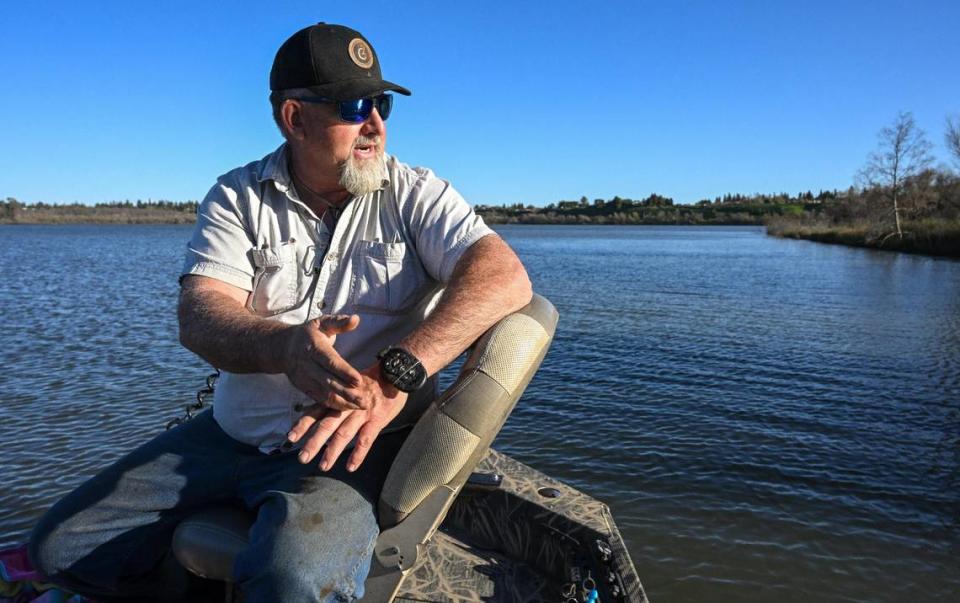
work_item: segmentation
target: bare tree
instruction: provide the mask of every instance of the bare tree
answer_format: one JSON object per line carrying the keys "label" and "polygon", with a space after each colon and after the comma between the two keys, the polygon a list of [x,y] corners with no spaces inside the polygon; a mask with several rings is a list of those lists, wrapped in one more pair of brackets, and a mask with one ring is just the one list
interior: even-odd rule
{"label": "bare tree", "polygon": [[960,115],[947,116],[946,123],[945,142],[948,149],[953,156],[956,163],[960,167]]}
{"label": "bare tree", "polygon": [[911,112],[900,112],[892,124],[882,129],[878,135],[878,149],[869,155],[866,164],[859,174],[860,179],[867,185],[881,188],[892,201],[896,230],[887,237],[895,234],[902,240],[900,212],[900,202],[903,195],[905,182],[910,178],[929,168],[933,161],[929,151],[932,146],[926,139],[924,132],[917,127]]}

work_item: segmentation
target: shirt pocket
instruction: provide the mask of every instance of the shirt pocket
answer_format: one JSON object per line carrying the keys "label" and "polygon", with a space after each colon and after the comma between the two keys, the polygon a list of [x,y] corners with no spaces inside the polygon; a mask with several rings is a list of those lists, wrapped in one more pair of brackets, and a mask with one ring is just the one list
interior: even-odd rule
{"label": "shirt pocket", "polygon": [[260,316],[270,316],[282,313],[296,307],[299,302],[300,271],[297,259],[297,249],[294,243],[286,242],[277,247],[258,249],[252,249],[251,254],[255,269],[253,283],[253,289],[247,304],[248,309]]}
{"label": "shirt pocket", "polygon": [[350,293],[350,303],[358,311],[388,314],[400,314],[409,311],[420,299],[425,279],[419,261],[403,242],[387,243],[372,241],[361,241],[353,253],[353,275]]}

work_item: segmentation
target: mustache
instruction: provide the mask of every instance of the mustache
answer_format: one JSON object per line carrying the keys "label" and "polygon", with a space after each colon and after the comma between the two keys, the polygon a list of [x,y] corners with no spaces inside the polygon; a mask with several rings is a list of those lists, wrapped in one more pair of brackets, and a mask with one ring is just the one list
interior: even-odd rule
{"label": "mustache", "polygon": [[381,142],[381,137],[378,135],[376,135],[369,137],[363,135],[359,135],[355,141],[354,148],[362,146],[380,146]]}

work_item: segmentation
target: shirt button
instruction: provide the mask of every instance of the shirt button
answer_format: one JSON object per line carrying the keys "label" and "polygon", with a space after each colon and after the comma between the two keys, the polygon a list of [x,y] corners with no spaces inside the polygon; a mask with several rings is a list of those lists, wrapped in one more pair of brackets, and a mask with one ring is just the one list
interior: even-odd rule
{"label": "shirt button", "polygon": [[324,300],[321,300],[316,303],[317,308],[321,309],[321,310],[325,308],[326,304]]}

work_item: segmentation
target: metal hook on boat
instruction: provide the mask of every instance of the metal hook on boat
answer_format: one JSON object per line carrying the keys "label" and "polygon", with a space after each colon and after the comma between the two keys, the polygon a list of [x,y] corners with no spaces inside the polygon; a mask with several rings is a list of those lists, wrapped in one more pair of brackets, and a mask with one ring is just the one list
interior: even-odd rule
{"label": "metal hook on boat", "polygon": [[583,583],[583,588],[588,591],[597,589],[596,588],[596,584],[594,580],[593,579],[588,577]]}
{"label": "metal hook on boat", "polygon": [[586,573],[587,575],[582,584],[583,599],[584,603],[599,603],[599,592],[596,587],[596,582],[592,577],[589,568]]}

